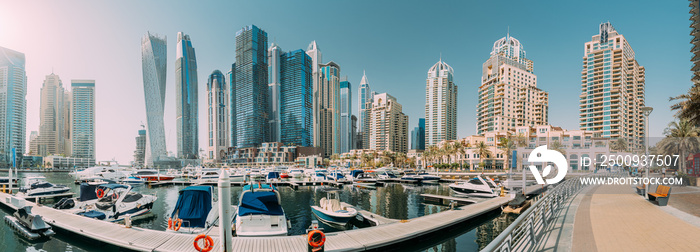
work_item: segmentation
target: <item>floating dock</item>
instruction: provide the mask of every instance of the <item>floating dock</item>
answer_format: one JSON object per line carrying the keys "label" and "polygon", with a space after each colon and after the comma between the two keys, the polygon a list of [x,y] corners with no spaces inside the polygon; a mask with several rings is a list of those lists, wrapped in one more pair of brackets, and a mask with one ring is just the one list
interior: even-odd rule
{"label": "floating dock", "polygon": [[453,201],[457,203],[459,205],[467,205],[476,203],[478,202],[472,199],[460,197],[454,197],[441,195],[427,194],[420,194],[420,196],[424,197],[425,201],[430,202],[435,202],[440,204],[441,205],[448,205]]}

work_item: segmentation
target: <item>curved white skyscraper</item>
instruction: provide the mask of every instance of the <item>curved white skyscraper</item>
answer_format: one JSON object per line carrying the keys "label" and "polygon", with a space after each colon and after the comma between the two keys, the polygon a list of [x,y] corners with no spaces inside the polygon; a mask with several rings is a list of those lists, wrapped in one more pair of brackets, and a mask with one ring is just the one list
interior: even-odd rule
{"label": "curved white skyscraper", "polygon": [[153,162],[167,156],[164,129],[164,108],[166,85],[167,47],[166,37],[159,37],[149,33],[142,38],[142,68],[148,131],[147,146],[146,150],[147,154],[147,165],[152,166]]}
{"label": "curved white skyscraper", "polygon": [[452,140],[456,139],[457,119],[457,87],[453,81],[453,68],[441,60],[430,68],[426,82],[425,124],[425,146],[434,145],[444,140]]}

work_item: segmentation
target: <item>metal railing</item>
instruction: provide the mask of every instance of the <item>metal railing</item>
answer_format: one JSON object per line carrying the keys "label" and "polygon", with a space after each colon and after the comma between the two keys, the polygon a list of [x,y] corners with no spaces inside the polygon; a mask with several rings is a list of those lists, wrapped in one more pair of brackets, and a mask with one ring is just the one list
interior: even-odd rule
{"label": "metal railing", "polygon": [[[541,237],[546,234],[549,230],[548,226],[561,212],[570,197],[577,194],[579,190],[589,185],[580,182],[579,178],[570,178],[551,189],[546,191],[544,196],[540,196],[533,198],[534,204],[523,213],[481,251],[484,252],[497,251],[501,252],[520,251],[530,251],[536,248]],[[618,176],[621,174],[613,173],[597,173],[584,176],[587,177],[599,177]]]}

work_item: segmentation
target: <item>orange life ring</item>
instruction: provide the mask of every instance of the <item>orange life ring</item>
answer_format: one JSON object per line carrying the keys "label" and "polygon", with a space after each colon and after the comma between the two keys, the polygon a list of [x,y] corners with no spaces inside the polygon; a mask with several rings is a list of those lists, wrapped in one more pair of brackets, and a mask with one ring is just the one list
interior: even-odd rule
{"label": "orange life ring", "polygon": [[183,219],[177,218],[173,223],[173,229],[174,231],[178,231],[181,227],[183,221],[181,220]]}
{"label": "orange life ring", "polygon": [[168,229],[172,229],[172,223],[173,225],[172,221],[172,217],[171,216],[168,220]]}
{"label": "orange life ring", "polygon": [[100,189],[97,189],[96,194],[98,198],[100,198],[104,197],[104,190],[102,188],[98,188]]}
{"label": "orange life ring", "polygon": [[[195,239],[193,243],[195,250],[203,252],[207,252],[213,249],[213,247],[214,243],[212,238],[211,237],[204,234],[199,234]],[[204,243],[204,247],[200,247],[198,243],[199,239],[200,241],[201,239],[205,239]]]}
{"label": "orange life ring", "polygon": [[119,196],[118,195],[115,191],[112,195],[112,199],[115,200],[117,200]]}
{"label": "orange life ring", "polygon": [[[322,231],[318,230],[312,230],[308,235],[308,244],[313,247],[315,248],[319,248],[323,246],[325,242],[326,238],[324,233]],[[321,235],[321,238],[317,241],[314,240],[313,236],[317,233]]]}

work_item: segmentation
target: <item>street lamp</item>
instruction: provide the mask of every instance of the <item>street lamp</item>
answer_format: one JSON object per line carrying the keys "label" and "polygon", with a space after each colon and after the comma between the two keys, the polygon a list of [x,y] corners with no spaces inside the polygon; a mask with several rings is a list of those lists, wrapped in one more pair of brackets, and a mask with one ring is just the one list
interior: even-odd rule
{"label": "street lamp", "polygon": [[[648,146],[649,144],[649,116],[653,110],[653,108],[651,107],[642,107],[641,110],[645,118],[645,128],[646,126],[645,135],[645,154],[648,158],[649,152]],[[645,191],[644,189],[645,198],[648,199],[648,194],[647,194],[649,186],[648,184],[645,184]],[[649,178],[649,170],[650,164],[646,164],[645,167],[646,169],[645,174],[646,172],[646,177]]]}

